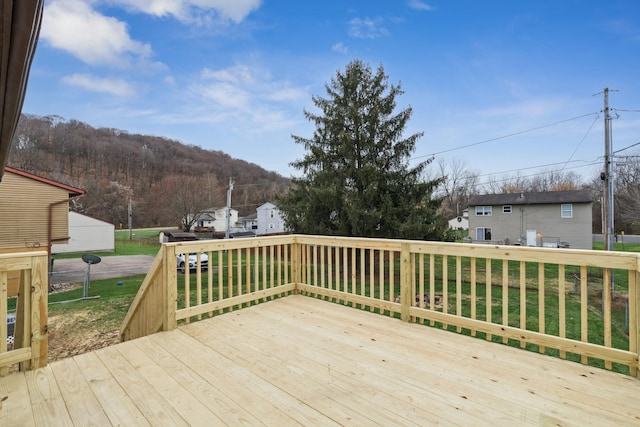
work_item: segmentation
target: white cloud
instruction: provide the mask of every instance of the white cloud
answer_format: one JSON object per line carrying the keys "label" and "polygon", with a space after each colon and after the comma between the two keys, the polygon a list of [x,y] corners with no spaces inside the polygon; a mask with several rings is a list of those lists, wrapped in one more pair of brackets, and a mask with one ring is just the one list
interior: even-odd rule
{"label": "white cloud", "polygon": [[358,38],[368,38],[372,39],[388,35],[389,33],[387,29],[380,25],[383,23],[381,18],[372,19],[367,17],[363,19],[358,18],[354,18],[348,23],[350,24],[349,35]]}
{"label": "white cloud", "polygon": [[434,8],[420,0],[411,0],[407,3],[409,7],[416,10],[430,11],[434,10],[432,9]]}
{"label": "white cloud", "polygon": [[134,88],[127,82],[121,79],[116,79],[102,78],[86,74],[73,74],[64,77],[62,80],[66,84],[83,88],[90,91],[105,93],[122,97],[133,97],[136,93]]}
{"label": "white cloud", "polygon": [[262,0],[111,0],[112,3],[119,4],[139,11],[150,15],[162,17],[167,16],[171,16],[185,23],[204,22],[210,21],[217,17],[222,20],[237,23],[241,22],[252,12],[260,7]]}
{"label": "white cloud", "polygon": [[151,55],[151,49],[149,45],[132,39],[128,34],[127,24],[112,17],[108,17],[100,14],[91,8],[90,4],[81,0],[56,0],[49,3],[44,9],[42,26],[40,38],[53,47],[64,50],[84,62],[91,65],[105,65],[117,67],[124,67],[129,65],[135,60],[145,59]]}
{"label": "white cloud", "polygon": [[331,49],[336,52],[343,54],[344,54],[348,53],[348,49],[342,42],[338,42],[334,44]]}
{"label": "white cloud", "polygon": [[229,68],[218,70],[213,70],[206,68],[202,71],[202,77],[206,79],[210,79],[233,83],[253,84],[255,81],[251,71],[247,66],[241,65],[237,65]]}
{"label": "white cloud", "polygon": [[291,111],[302,112],[302,102],[310,98],[306,87],[293,86],[287,81],[272,80],[269,73],[257,68],[242,64],[226,68],[214,70],[210,69],[204,69],[201,74],[201,80],[191,85],[189,91],[198,101],[194,102],[205,112],[209,122],[213,116],[218,120],[228,120],[233,128],[247,132],[255,132],[286,128],[291,126]]}

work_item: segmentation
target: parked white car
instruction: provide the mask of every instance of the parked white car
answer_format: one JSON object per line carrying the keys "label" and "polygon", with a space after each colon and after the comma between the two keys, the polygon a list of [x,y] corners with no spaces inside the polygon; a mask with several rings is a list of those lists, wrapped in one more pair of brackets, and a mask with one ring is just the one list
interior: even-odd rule
{"label": "parked white car", "polygon": [[[177,254],[177,267],[180,272],[184,273],[186,269],[185,254]],[[188,265],[190,271],[195,271],[197,268],[197,254],[193,253],[188,255]],[[206,270],[208,267],[208,255],[205,253],[200,253],[200,262],[201,270]]]}

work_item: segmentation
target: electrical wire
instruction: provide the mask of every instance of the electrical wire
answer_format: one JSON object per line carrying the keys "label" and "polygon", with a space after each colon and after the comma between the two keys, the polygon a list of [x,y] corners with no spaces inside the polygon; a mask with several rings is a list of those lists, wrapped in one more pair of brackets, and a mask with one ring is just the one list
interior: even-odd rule
{"label": "electrical wire", "polygon": [[578,150],[592,129],[599,117],[599,113],[595,115],[594,120],[591,125],[588,129],[567,161],[560,170],[564,170],[566,166],[571,160]]}
{"label": "electrical wire", "polygon": [[427,157],[433,157],[437,155],[459,150],[496,141],[499,140],[527,133],[546,128],[593,115],[599,115],[599,112],[593,112],[571,118],[539,126],[525,130],[512,133],[488,139],[441,151],[425,155],[417,156],[411,158],[408,160],[414,160]]}

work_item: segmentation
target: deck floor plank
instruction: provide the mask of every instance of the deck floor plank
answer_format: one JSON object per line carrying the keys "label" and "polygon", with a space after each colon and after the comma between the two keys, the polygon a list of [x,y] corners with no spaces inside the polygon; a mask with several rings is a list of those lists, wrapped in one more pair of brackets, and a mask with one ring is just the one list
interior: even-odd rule
{"label": "deck floor plank", "polygon": [[[457,414],[464,425],[471,415],[506,423],[522,422],[526,420],[521,409],[509,412],[504,410],[500,399],[486,394],[486,391],[465,377],[451,378],[450,369],[445,371],[442,365],[430,363],[422,357],[418,357],[422,352],[408,352],[401,346],[391,347],[368,334],[357,331],[350,332],[342,321],[336,327],[343,330],[341,334],[334,334],[334,325],[329,330],[322,327],[334,321],[329,312],[324,312],[314,320],[310,316],[305,314],[305,321],[294,323],[298,329],[295,333],[298,343],[303,344],[296,352],[310,360],[318,357],[325,358],[329,355],[332,369],[347,377],[351,377],[358,370],[357,379],[364,381],[366,387],[371,388],[372,384],[385,383],[384,391],[390,408],[384,408],[392,413],[403,407],[407,412],[398,414],[414,420],[446,418],[450,423]],[[274,312],[264,312],[265,317],[252,316],[251,321],[268,324],[276,322],[278,317],[293,315],[285,310]],[[324,359],[315,359],[320,365]],[[374,406],[381,403],[373,401]],[[388,372],[395,372],[391,377]]]}
{"label": "deck floor plank", "polygon": [[[331,425],[331,421],[320,413],[313,411],[290,395],[284,393],[272,384],[260,379],[228,358],[213,351],[208,347],[190,336],[182,333],[168,333],[164,338],[157,335],[149,337],[148,343],[153,343],[154,349],[163,344],[168,351],[175,352],[182,348],[190,348],[192,352],[189,358],[189,365],[210,384],[216,386],[217,390],[213,403],[220,406],[220,410],[230,410],[232,415],[242,411],[252,416],[257,421],[251,425],[262,423],[269,425],[289,425],[297,423],[301,425]],[[239,417],[248,417],[240,413]]]}
{"label": "deck floor plank", "polygon": [[133,426],[150,426],[150,425],[143,413],[142,413],[105,366],[95,352],[78,355],[75,359],[90,387],[100,402],[109,402],[108,406],[103,404],[103,408],[112,425]]}
{"label": "deck floor plank", "polygon": [[[165,368],[157,363],[158,356],[152,358],[140,349],[137,341],[115,347],[146,380],[180,415],[189,425],[203,425],[208,422],[215,423],[222,422],[211,409],[199,399],[192,394],[198,390],[188,390],[188,385],[175,380],[174,376],[169,374]],[[173,361],[169,369],[181,367],[177,361]],[[189,353],[185,353],[182,357],[187,357]]]}
{"label": "deck floor plank", "polygon": [[56,426],[72,426],[73,423],[66,407],[64,400],[57,383],[54,379],[50,365],[43,368],[26,372],[25,377],[27,382],[35,424],[38,426],[51,426],[53,419]]}
{"label": "deck floor plank", "polygon": [[[373,350],[379,347],[367,344],[366,336],[381,343],[385,353],[397,349],[419,355],[430,363],[421,364],[419,359],[411,361],[411,368],[418,367],[425,369],[436,368],[436,375],[446,372],[442,379],[452,386],[465,389],[457,391],[470,399],[469,392],[473,390],[490,397],[503,411],[508,409],[504,404],[510,402],[520,404],[511,413],[530,407],[535,411],[542,404],[545,408],[545,420],[551,415],[572,412],[595,416],[594,421],[604,415],[623,422],[633,419],[639,414],[632,399],[612,399],[610,394],[603,393],[600,377],[614,378],[616,386],[636,385],[632,389],[637,390],[636,380],[629,377],[538,354],[496,344],[488,343],[482,340],[470,340],[464,336],[415,324],[410,324],[400,329],[380,316],[363,316],[366,321],[356,324],[352,322],[349,310],[339,310],[327,305],[319,306],[313,311],[303,311],[304,301],[295,298],[278,310],[265,312],[271,316],[277,315],[305,317],[306,321],[296,323],[308,328],[332,322],[332,326],[342,329],[345,333],[331,335],[351,341],[361,340],[361,345]],[[489,376],[488,381],[484,381],[476,375],[480,370]],[[521,364],[512,362],[524,359],[529,363]],[[533,396],[534,390],[544,390],[539,395]],[[453,355],[449,358],[442,358],[443,353]],[[591,418],[586,417],[585,422],[588,426]],[[464,346],[466,351],[458,352]],[[551,370],[555,375],[548,375]]]}
{"label": "deck floor plank", "polygon": [[9,396],[0,410],[0,426],[66,425],[195,425],[361,426],[382,425],[481,425],[640,426],[640,380],[580,364],[419,325],[304,296],[291,296],[178,327],[175,331],[163,332],[56,362],[37,370],[0,377],[0,396]]}
{"label": "deck floor plank", "polygon": [[[238,351],[243,347],[250,361],[252,353],[269,354],[269,361],[275,361],[277,366],[285,366],[293,353],[300,356],[295,365],[297,370],[288,367],[286,373],[291,377],[299,377],[301,382],[310,381],[330,388],[327,394],[338,397],[341,403],[358,408],[364,414],[372,415],[382,423],[413,425],[423,425],[426,420],[436,419],[443,410],[450,411],[449,422],[458,422],[466,425],[469,415],[483,413],[486,418],[499,419],[501,414],[489,407],[478,405],[461,397],[448,394],[441,396],[437,403],[420,398],[428,393],[431,398],[434,393],[421,383],[411,383],[410,377],[403,375],[396,376],[388,374],[395,371],[387,366],[391,361],[388,354],[371,355],[371,342],[360,343],[355,341],[345,343],[342,336],[324,336],[321,326],[314,326],[315,330],[307,330],[299,320],[278,310],[272,318],[255,313],[249,318],[242,317],[242,312],[237,312],[238,320],[236,325],[229,325],[237,335],[239,329],[243,339],[234,340],[234,346]],[[204,341],[215,341],[215,337],[223,333],[222,324],[218,324],[214,329],[207,328],[202,331],[211,337],[198,336]],[[234,351],[227,348],[225,352]],[[510,418],[504,422],[515,420]]]}
{"label": "deck floor plank", "polygon": [[25,375],[11,374],[1,378],[0,385],[0,398],[7,397],[2,403],[2,408],[0,411],[0,425],[32,426],[36,425],[31,406],[30,397]]}
{"label": "deck floor plank", "polygon": [[[293,375],[293,371],[298,370],[297,364],[290,363],[285,365],[274,359],[272,354],[264,355],[259,352],[257,347],[239,350],[236,346],[240,346],[241,336],[235,336],[231,340],[225,339],[216,339],[216,334],[199,327],[196,322],[182,328],[186,332],[202,341],[213,350],[230,357],[235,363],[250,371],[252,375],[274,384],[284,392],[297,398],[306,405],[324,414],[335,422],[341,425],[386,425],[383,421],[356,405],[352,405],[353,395],[344,397],[344,391],[338,388],[328,390],[324,381],[320,381],[308,375],[301,381],[300,376]],[[387,415],[382,413],[383,418]]]}
{"label": "deck floor plank", "polygon": [[102,407],[102,404],[94,394],[83,375],[74,358],[67,358],[59,361],[59,363],[51,364],[52,371],[61,393],[64,397],[66,407],[72,420],[75,425],[109,425],[110,423],[108,418]]}
{"label": "deck floor plank", "polygon": [[165,400],[161,393],[157,390],[148,382],[146,377],[140,373],[118,349],[119,346],[128,346],[132,345],[133,341],[129,341],[115,346],[106,347],[96,351],[97,356],[100,358],[111,374],[118,382],[124,391],[144,415],[149,423],[154,426],[159,425],[186,426],[189,425],[180,414],[174,409],[172,405]]}

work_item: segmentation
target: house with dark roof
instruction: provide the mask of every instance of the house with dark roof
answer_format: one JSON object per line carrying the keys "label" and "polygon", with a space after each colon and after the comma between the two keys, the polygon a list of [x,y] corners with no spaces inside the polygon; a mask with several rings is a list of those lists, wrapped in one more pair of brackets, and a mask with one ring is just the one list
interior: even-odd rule
{"label": "house with dark roof", "polygon": [[469,200],[469,236],[473,242],[524,245],[529,246],[566,247],[588,249],[592,249],[592,201],[590,193],[585,190],[572,190],[568,191],[530,192],[476,195]]}

